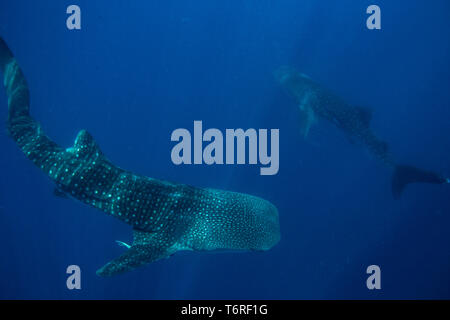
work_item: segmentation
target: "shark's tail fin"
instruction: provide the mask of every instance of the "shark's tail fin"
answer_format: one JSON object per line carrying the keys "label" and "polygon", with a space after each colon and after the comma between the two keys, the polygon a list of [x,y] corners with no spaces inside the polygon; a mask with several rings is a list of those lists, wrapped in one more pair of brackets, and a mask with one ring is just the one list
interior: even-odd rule
{"label": "shark's tail fin", "polygon": [[0,36],[0,70],[3,75],[3,82],[8,100],[8,114],[7,129],[11,138],[15,140],[24,153],[34,162],[41,167],[45,161],[49,163],[49,156],[58,157],[57,153],[62,150],[43,133],[39,124],[30,115],[30,99],[28,86],[25,77],[12,52],[8,47],[4,40]]}
{"label": "shark's tail fin", "polygon": [[13,58],[13,54],[12,53],[3,39],[0,36],[0,69],[3,73],[5,69],[5,68],[8,64]]}
{"label": "shark's tail fin", "polygon": [[8,105],[10,112],[10,117],[13,115],[29,115],[29,90],[24,76],[13,55],[13,54],[3,39],[0,36],[0,70],[4,76],[3,81],[8,98]]}
{"label": "shark's tail fin", "polygon": [[412,166],[404,165],[396,165],[392,178],[392,192],[395,199],[399,199],[401,195],[406,186],[411,183],[426,183],[439,184],[450,183],[450,180],[443,177],[435,172],[423,170]]}
{"label": "shark's tail fin", "polygon": [[22,71],[19,66],[11,51],[8,47],[4,40],[0,36],[0,70],[3,75],[3,81],[8,99],[8,106],[9,110],[8,123],[9,131],[20,131],[15,129],[24,127],[23,123],[26,123],[28,128],[32,128],[36,127],[29,117],[29,105],[30,103],[28,86]]}

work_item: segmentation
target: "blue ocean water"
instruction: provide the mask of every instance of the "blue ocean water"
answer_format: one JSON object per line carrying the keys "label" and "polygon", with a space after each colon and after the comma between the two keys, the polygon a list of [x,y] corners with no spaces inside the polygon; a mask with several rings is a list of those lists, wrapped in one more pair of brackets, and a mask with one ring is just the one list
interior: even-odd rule
{"label": "blue ocean water", "polygon": [[[262,196],[278,207],[281,226],[281,242],[270,251],[245,253],[178,253],[172,257],[112,278],[99,278],[94,271],[124,251],[114,240],[131,241],[131,227],[79,202],[54,196],[51,181],[24,156],[7,134],[3,120],[0,137],[0,298],[25,299],[333,299],[450,298],[450,186],[411,185],[400,200],[393,200],[390,189],[391,172],[360,148],[349,143],[343,134],[322,120],[313,128],[307,141],[300,136],[296,105],[273,78],[273,71],[281,65],[292,65],[352,103],[374,109],[373,130],[388,143],[397,160],[450,175],[450,41],[450,4],[447,0],[377,1],[252,0],[210,1],[118,1],[35,1],[0,1],[0,35],[7,41],[25,73],[30,88],[32,115],[42,123],[46,133],[62,146],[71,147],[78,130],[88,129],[109,159],[121,167],[151,177],[198,186],[230,190]],[[204,128],[280,128],[280,171],[276,176],[260,176],[258,165],[175,166],[171,160],[171,132],[177,128],[193,129],[193,120],[202,120]],[[82,11],[82,30],[75,31],[66,29],[66,7],[77,3]],[[74,263],[82,269],[82,290],[67,290],[65,268]],[[382,10],[382,30],[366,29],[366,7],[376,3]],[[366,289],[366,267],[373,264],[381,266],[381,290]],[[3,87],[0,94],[0,119],[7,119],[7,100]]]}

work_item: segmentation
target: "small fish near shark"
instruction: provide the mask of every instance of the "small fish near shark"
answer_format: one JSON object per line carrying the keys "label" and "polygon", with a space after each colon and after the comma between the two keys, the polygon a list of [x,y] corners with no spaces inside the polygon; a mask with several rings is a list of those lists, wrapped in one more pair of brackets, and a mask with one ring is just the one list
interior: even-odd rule
{"label": "small fish near shark", "polygon": [[4,40],[0,37],[0,70],[4,76],[4,84],[8,100],[8,114],[7,127],[9,134],[29,159],[49,176],[56,184],[55,195],[61,196],[68,195],[125,222],[133,227],[133,241],[131,245],[118,240],[117,244],[126,249],[125,253],[108,263],[96,272],[101,276],[110,276],[129,271],[145,264],[169,257],[179,250],[207,251],[220,250],[252,250],[265,251],[277,244],[280,239],[279,218],[277,208],[269,202],[258,197],[235,192],[193,187],[188,185],[172,183],[134,174],[116,166],[108,160],[90,134],[85,129],[78,133],[73,147],[66,149],[59,146],[45,135],[40,124],[30,116],[30,100],[28,87],[24,75],[17,62]]}
{"label": "small fish near shark", "polygon": [[327,120],[333,124],[346,135],[351,141],[355,141],[364,146],[376,157],[389,167],[393,168],[394,172],[392,178],[392,193],[395,199],[399,198],[408,184],[415,183],[422,183],[441,184],[450,183],[449,178],[445,178],[435,172],[423,170],[409,165],[397,164],[393,159],[388,147],[387,143],[379,139],[372,131],[370,127],[370,123],[372,115],[370,109],[363,107],[349,105],[344,100],[320,85],[304,74],[300,73],[290,66],[282,66],[275,71],[274,75],[276,79],[297,102],[300,113],[300,125],[301,135],[306,138],[311,128],[319,117]]}

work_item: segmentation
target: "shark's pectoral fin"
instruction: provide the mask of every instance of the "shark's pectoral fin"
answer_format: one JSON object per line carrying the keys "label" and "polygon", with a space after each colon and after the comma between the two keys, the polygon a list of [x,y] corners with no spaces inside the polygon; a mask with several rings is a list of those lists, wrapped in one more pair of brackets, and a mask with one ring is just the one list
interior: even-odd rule
{"label": "shark's pectoral fin", "polygon": [[300,128],[300,133],[302,137],[306,139],[313,124],[317,121],[316,118],[314,111],[309,106],[305,105],[300,105],[300,112],[299,116]]}
{"label": "shark's pectoral fin", "polygon": [[162,235],[138,230],[134,230],[134,237],[133,244],[129,246],[128,250],[123,254],[117,258],[111,261],[97,271],[97,275],[102,276],[110,276],[126,272],[148,263],[149,263],[168,257],[175,252],[171,249],[172,246],[170,242],[165,240]]}
{"label": "shark's pectoral fin", "polygon": [[144,264],[152,262],[160,259],[164,257],[164,256],[159,249],[152,246],[136,245],[132,245],[126,252],[117,258],[108,263],[97,271],[97,275],[102,276],[110,276],[129,271],[138,267]]}
{"label": "shark's pectoral fin", "polygon": [[300,114],[299,112],[300,132],[303,138],[307,138],[309,132],[312,126],[317,120],[315,113],[312,106],[316,103],[316,97],[314,93],[306,93],[300,101],[299,106]]}
{"label": "shark's pectoral fin", "polygon": [[131,245],[128,244],[124,242],[117,240],[116,241],[116,242],[119,246],[124,247],[128,249],[131,248]]}

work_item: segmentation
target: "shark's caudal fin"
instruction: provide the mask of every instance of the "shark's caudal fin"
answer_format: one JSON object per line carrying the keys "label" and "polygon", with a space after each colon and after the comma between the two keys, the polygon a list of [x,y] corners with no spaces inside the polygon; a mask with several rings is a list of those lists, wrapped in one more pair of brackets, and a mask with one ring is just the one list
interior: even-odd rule
{"label": "shark's caudal fin", "polygon": [[4,84],[8,98],[9,116],[9,129],[11,129],[11,125],[17,124],[18,120],[29,115],[29,90],[25,78],[14,57],[4,40],[0,36],[0,70],[4,75]]}
{"label": "shark's caudal fin", "polygon": [[12,53],[2,38],[0,36],[0,69],[3,73],[6,65],[13,59],[13,55]]}
{"label": "shark's caudal fin", "polygon": [[42,169],[46,168],[47,164],[52,163],[55,158],[59,156],[59,152],[63,150],[52,141],[42,132],[40,124],[33,119],[30,115],[30,105],[29,90],[24,75],[11,51],[8,47],[4,40],[0,36],[0,70],[3,75],[3,82],[8,100],[8,116],[7,127],[9,135],[14,139],[26,156]]}
{"label": "shark's caudal fin", "polygon": [[430,171],[423,170],[412,166],[404,165],[396,165],[394,171],[392,178],[392,192],[395,199],[399,199],[401,195],[406,186],[411,183],[423,183],[440,184],[449,183],[449,179],[447,179],[434,172]]}

